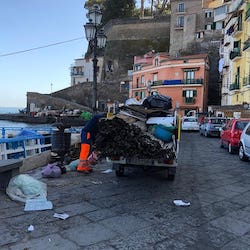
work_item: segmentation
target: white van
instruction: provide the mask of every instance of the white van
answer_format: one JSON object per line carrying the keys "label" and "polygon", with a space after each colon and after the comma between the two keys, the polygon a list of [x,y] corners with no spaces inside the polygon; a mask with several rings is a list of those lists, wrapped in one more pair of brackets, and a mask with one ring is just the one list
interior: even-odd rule
{"label": "white van", "polygon": [[191,117],[184,116],[182,119],[182,124],[181,129],[184,131],[199,131],[199,124],[198,119],[197,117],[193,117],[189,116]]}

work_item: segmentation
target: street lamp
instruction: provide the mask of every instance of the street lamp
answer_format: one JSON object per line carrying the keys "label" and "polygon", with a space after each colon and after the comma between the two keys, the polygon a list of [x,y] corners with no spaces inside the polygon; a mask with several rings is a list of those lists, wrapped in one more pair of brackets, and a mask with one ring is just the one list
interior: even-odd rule
{"label": "street lamp", "polygon": [[88,40],[90,49],[93,54],[93,100],[92,107],[94,112],[96,111],[98,107],[97,98],[97,65],[98,61],[97,56],[97,49],[100,48],[104,48],[106,43],[106,37],[102,28],[101,27],[102,12],[100,9],[99,5],[95,4],[89,11],[86,16],[89,20],[89,22],[84,25],[86,38]]}

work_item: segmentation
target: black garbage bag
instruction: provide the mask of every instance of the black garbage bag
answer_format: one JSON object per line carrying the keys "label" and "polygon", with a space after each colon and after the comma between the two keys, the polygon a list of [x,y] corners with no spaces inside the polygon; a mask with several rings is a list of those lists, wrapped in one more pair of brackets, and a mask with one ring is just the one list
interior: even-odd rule
{"label": "black garbage bag", "polygon": [[161,108],[165,110],[168,110],[172,108],[172,101],[171,97],[162,95],[160,94],[156,94],[148,97],[144,100],[142,105],[147,108]]}

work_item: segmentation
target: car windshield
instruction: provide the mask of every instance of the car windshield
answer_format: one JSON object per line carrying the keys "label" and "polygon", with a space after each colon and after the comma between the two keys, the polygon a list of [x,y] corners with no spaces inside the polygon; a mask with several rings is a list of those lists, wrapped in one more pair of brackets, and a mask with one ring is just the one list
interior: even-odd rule
{"label": "car windshield", "polygon": [[235,129],[241,130],[242,131],[248,123],[250,121],[237,121],[235,127]]}
{"label": "car windshield", "polygon": [[185,122],[196,122],[199,121],[195,118],[186,118],[182,121]]}

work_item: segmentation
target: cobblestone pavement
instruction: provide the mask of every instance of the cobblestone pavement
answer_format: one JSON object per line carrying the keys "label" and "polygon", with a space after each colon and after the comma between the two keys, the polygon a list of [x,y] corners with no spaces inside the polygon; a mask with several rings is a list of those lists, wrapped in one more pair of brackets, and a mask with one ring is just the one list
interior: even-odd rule
{"label": "cobblestone pavement", "polygon": [[[12,201],[5,193],[0,192],[0,250],[25,250],[29,249],[40,250],[62,249],[71,250],[84,249],[88,250],[103,249],[111,250],[118,249],[160,249],[199,249],[203,250],[210,249],[250,249],[250,162],[241,162],[236,155],[232,155],[220,147],[218,138],[204,138],[197,133],[182,133],[178,166],[175,181],[164,180],[159,173],[154,173],[140,169],[134,169],[128,172],[125,177],[116,177],[114,172],[107,174],[101,172],[112,167],[109,163],[104,162],[94,167],[94,172],[88,176],[75,172],[69,172],[56,179],[49,179],[41,178],[40,168],[28,173],[32,176],[47,183],[48,193],[47,197],[53,204],[53,210],[24,212],[24,203]],[[180,199],[191,203],[190,207],[178,207],[173,204],[174,199]],[[55,212],[69,214],[69,218],[65,220],[52,217]],[[34,225],[34,231],[28,232],[29,225]]]}

